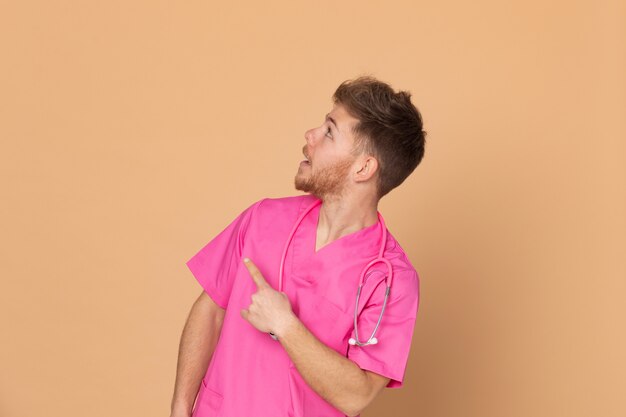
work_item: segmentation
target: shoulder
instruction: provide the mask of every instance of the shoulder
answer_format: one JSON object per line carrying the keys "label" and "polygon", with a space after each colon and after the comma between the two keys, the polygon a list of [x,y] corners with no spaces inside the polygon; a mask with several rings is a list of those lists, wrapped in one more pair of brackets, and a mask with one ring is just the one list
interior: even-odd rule
{"label": "shoulder", "polygon": [[302,195],[289,196],[279,197],[268,197],[261,200],[263,206],[265,210],[274,208],[275,209],[281,209],[298,208],[304,204],[308,202],[312,202],[318,198],[310,194],[304,194]]}
{"label": "shoulder", "polygon": [[387,242],[384,255],[390,262],[393,268],[393,280],[394,284],[397,282],[403,287],[416,293],[419,291],[419,274],[413,264],[400,244],[387,228]]}
{"label": "shoulder", "polygon": [[296,218],[303,208],[317,199],[316,197],[310,194],[280,197],[266,197],[255,201],[249,204],[241,214],[255,222],[260,222],[260,224],[274,224],[276,220],[284,220]]}
{"label": "shoulder", "polygon": [[395,238],[388,232],[387,241],[387,247],[384,255],[391,263],[393,272],[391,285],[390,300],[391,305],[395,305],[395,314],[400,311],[399,315],[416,317],[420,302],[420,279],[417,271],[403,249]]}
{"label": "shoulder", "polygon": [[268,215],[273,216],[286,215],[294,213],[295,214],[299,213],[302,207],[308,203],[311,203],[317,199],[316,197],[310,194],[279,197],[267,197],[257,201],[253,204],[259,207],[255,210],[261,215]]}

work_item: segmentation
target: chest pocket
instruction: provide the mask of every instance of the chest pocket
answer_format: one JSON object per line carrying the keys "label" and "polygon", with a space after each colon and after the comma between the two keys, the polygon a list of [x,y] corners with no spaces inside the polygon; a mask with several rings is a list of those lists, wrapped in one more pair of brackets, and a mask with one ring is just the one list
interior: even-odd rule
{"label": "chest pocket", "polygon": [[313,334],[326,345],[332,348],[344,356],[347,352],[348,342],[352,332],[354,319],[353,315],[345,313],[341,308],[334,303],[323,296],[315,293],[312,288],[301,288],[296,289],[296,306],[293,308],[295,313],[307,328]]}

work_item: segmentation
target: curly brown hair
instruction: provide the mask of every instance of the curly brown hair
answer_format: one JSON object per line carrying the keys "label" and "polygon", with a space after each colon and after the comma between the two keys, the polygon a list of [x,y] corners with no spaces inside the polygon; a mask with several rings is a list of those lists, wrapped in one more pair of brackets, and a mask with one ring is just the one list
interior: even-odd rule
{"label": "curly brown hair", "polygon": [[393,189],[398,186],[412,173],[422,160],[425,150],[425,134],[421,114],[411,102],[411,93],[407,91],[395,92],[391,86],[369,75],[363,75],[351,80],[347,80],[341,83],[332,96],[333,102],[342,105],[351,116],[359,120],[352,129],[355,140],[353,151],[354,157],[363,153],[374,156],[378,162],[377,192],[379,200]]}

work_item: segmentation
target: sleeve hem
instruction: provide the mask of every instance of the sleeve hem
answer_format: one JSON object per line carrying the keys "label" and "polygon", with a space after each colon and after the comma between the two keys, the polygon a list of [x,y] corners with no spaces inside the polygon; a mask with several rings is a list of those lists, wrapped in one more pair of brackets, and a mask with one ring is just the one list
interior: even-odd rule
{"label": "sleeve hem", "polygon": [[212,287],[206,283],[200,280],[200,275],[196,273],[195,266],[192,260],[189,260],[186,264],[188,268],[196,279],[203,289],[217,305],[221,308],[225,310],[227,308],[227,304],[220,298],[219,294],[216,289]]}
{"label": "sleeve hem", "polygon": [[[399,388],[403,386],[403,375],[399,376],[385,367],[384,364],[378,364],[374,362],[370,361],[365,362],[366,358],[357,354],[354,350],[351,355],[348,359],[352,360],[358,366],[363,370],[367,370],[378,374],[386,377],[390,379],[389,383],[385,386],[388,388]],[[359,362],[363,359],[364,363]]]}

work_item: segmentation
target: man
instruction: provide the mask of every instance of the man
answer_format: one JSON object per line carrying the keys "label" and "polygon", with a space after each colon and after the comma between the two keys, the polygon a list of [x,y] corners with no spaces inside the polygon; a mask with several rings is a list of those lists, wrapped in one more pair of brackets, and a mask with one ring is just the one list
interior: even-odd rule
{"label": "man", "polygon": [[197,417],[358,416],[384,387],[402,387],[418,307],[419,277],[399,244],[388,231],[376,207],[380,198],[402,183],[419,164],[424,154],[425,137],[420,113],[410,101],[410,93],[398,91],[372,77],[365,76],[343,82],[333,94],[334,106],[321,125],[307,131],[302,151],[307,160],[301,162],[295,178],[295,188],[308,194],[279,198],[265,198],[250,205],[234,221],[190,259],[186,264],[204,289],[190,311],[181,339],[171,417]]}

